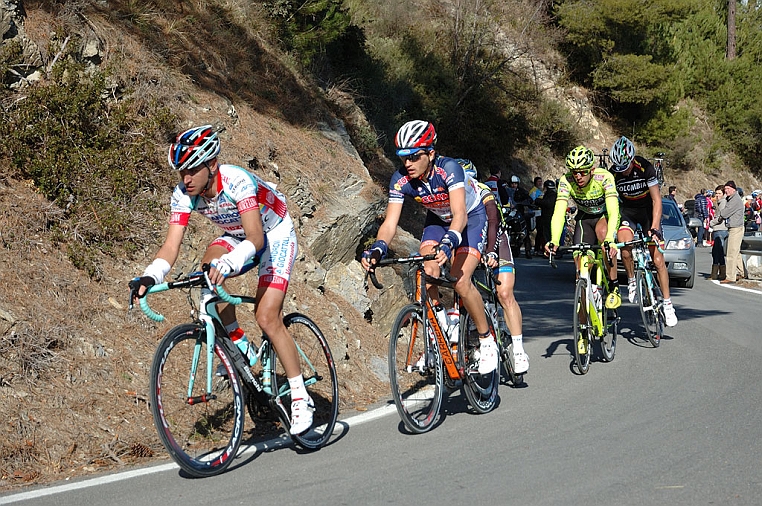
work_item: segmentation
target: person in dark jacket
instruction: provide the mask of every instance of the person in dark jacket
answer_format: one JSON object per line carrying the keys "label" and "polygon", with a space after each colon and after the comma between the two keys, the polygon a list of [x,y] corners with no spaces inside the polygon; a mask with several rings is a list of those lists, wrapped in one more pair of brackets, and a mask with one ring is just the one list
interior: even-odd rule
{"label": "person in dark jacket", "polygon": [[694,217],[699,218],[702,224],[698,227],[696,247],[703,247],[705,238],[706,221],[708,218],[708,206],[706,194],[706,189],[702,188],[699,193],[694,196]]}
{"label": "person in dark jacket", "polygon": [[546,180],[543,185],[543,195],[535,203],[540,208],[541,212],[538,223],[538,237],[541,241],[539,247],[535,247],[535,251],[544,251],[544,247],[551,236],[550,231],[550,225],[557,196],[556,185],[554,181],[550,180]]}

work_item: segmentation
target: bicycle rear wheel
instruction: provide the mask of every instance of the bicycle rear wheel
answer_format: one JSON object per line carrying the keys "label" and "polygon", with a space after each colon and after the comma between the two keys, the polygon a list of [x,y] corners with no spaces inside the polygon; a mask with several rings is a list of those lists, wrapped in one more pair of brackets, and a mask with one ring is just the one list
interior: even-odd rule
{"label": "bicycle rear wheel", "polygon": [[663,331],[663,319],[660,308],[661,294],[659,287],[655,283],[650,287],[644,271],[638,270],[636,274],[636,284],[640,311],[646,334],[648,339],[655,348],[659,347],[661,338]]}
{"label": "bicycle rear wheel", "polygon": [[221,363],[228,376],[214,376],[212,392],[206,393],[207,363],[207,347],[205,331],[197,324],[185,324],[173,328],[162,339],[155,353],[151,369],[150,386],[150,404],[155,426],[162,443],[172,458],[184,470],[195,477],[207,477],[221,473],[230,465],[236,455],[242,439],[244,424],[244,398],[237,372],[225,349],[217,342],[214,347],[213,374]]}
{"label": "bicycle rear wheel", "polygon": [[[480,414],[490,412],[496,405],[500,373],[499,352],[497,367],[489,373],[481,375],[478,371],[478,360],[475,354],[479,348],[479,342],[478,335],[469,338],[469,329],[475,328],[468,313],[464,311],[461,316],[459,348],[467,351],[462,357],[464,364],[464,378],[462,389],[473,410]],[[485,311],[488,326],[492,336],[496,335],[490,315]]]}
{"label": "bicycle rear wheel", "polygon": [[592,326],[589,315],[589,309],[587,297],[587,281],[584,279],[579,279],[576,284],[574,302],[574,311],[573,322],[574,340],[573,344],[575,363],[580,374],[585,374],[588,372],[591,358],[592,349]]}
{"label": "bicycle rear wheel", "polygon": [[[290,436],[302,449],[315,450],[326,444],[333,433],[338,416],[339,400],[337,376],[331,352],[326,339],[317,325],[307,316],[297,313],[292,313],[284,317],[284,323],[296,343],[299,359],[300,367],[306,388],[314,403],[313,423],[310,429],[299,435]],[[281,403],[289,408],[284,411],[290,416],[290,392],[288,380],[282,365],[277,359],[277,355],[273,352],[275,359],[273,363],[276,372],[273,387],[279,398],[289,400]]]}
{"label": "bicycle rear wheel", "polygon": [[425,433],[433,427],[438,418],[443,395],[443,375],[442,362],[435,343],[429,343],[424,333],[423,309],[418,304],[409,304],[400,311],[393,324],[390,336],[388,362],[391,391],[398,412],[405,427],[413,433]]}

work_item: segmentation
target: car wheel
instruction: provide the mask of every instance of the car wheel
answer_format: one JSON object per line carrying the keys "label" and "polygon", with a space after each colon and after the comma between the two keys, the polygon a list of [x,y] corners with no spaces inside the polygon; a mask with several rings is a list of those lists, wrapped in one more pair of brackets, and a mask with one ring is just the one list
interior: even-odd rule
{"label": "car wheel", "polygon": [[686,279],[681,282],[681,285],[685,287],[685,288],[692,289],[694,285],[694,280],[695,276],[691,276],[693,277]]}

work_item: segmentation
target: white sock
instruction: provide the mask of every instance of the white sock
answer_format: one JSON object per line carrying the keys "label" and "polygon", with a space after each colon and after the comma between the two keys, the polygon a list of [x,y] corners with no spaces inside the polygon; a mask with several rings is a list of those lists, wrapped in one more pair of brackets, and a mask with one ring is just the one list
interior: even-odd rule
{"label": "white sock", "polygon": [[296,399],[308,399],[309,396],[306,390],[304,383],[303,377],[300,373],[298,376],[292,378],[288,378],[289,384],[291,391],[291,397],[292,401]]}
{"label": "white sock", "polygon": [[514,353],[524,352],[523,351],[523,334],[519,334],[517,335],[511,335],[512,345],[513,343],[513,349]]}
{"label": "white sock", "polygon": [[636,282],[636,278],[628,278],[628,285],[634,285]]}
{"label": "white sock", "polygon": [[665,298],[663,301],[665,306],[671,306],[672,304],[671,298]]}

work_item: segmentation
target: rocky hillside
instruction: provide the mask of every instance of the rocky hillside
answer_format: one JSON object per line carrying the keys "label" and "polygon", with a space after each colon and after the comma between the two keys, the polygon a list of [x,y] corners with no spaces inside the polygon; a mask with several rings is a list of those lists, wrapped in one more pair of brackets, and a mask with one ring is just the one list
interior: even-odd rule
{"label": "rocky hillside", "polygon": [[[351,97],[334,90],[322,90],[290,67],[286,59],[253,36],[246,40],[259,51],[247,66],[235,55],[229,57],[189,45],[182,55],[204,69],[195,74],[167,71],[177,55],[170,46],[158,52],[156,40],[124,29],[105,2],[68,4],[58,10],[44,2],[7,1],[0,4],[0,27],[4,42],[17,41],[23,49],[25,65],[14,69],[19,100],[35,81],[44,80],[58,54],[49,50],[61,24],[76,35],[69,43],[78,45],[79,57],[94,68],[125,61],[117,74],[136,91],[155,94],[173,104],[181,127],[209,122],[224,130],[222,160],[252,169],[274,182],[288,197],[289,209],[297,224],[300,252],[285,309],[302,311],[315,319],[328,337],[339,371],[341,411],[361,410],[387,393],[385,332],[406,296],[402,280],[393,271],[383,272],[385,291],[365,288],[363,274],[355,259],[386,205],[383,187],[394,165],[380,153],[364,163],[354,148],[348,131],[356,131],[366,121]],[[169,328],[188,319],[188,311],[183,294],[170,294],[155,307],[167,316],[166,323],[154,324],[137,311],[127,312],[127,283],[151,261],[166,230],[162,226],[148,232],[156,239],[129,258],[101,255],[99,281],[73,267],[64,247],[51,233],[51,225],[62,219],[63,210],[42,197],[30,181],[7,177],[6,167],[0,169],[0,411],[4,423],[0,431],[0,490],[166,458],[156,436],[147,403],[148,373],[156,343]],[[545,72],[541,86],[571,109],[589,131],[590,146],[601,150],[615,135],[592,114],[584,90],[558,87],[551,72]],[[194,269],[214,230],[201,220],[193,220],[175,275]],[[668,179],[690,192],[728,178],[729,174],[668,174]],[[239,66],[256,69],[250,79],[268,92],[257,95],[236,86],[231,76],[241,72]],[[414,218],[408,232],[401,229],[393,249],[404,252],[416,249]],[[537,169],[544,178],[560,175],[559,162],[552,160]],[[166,170],[162,151],[156,150],[156,170]],[[241,280],[237,291],[252,291],[252,280]],[[154,198],[169,203],[169,185]],[[760,184],[736,174],[739,184]]]}

